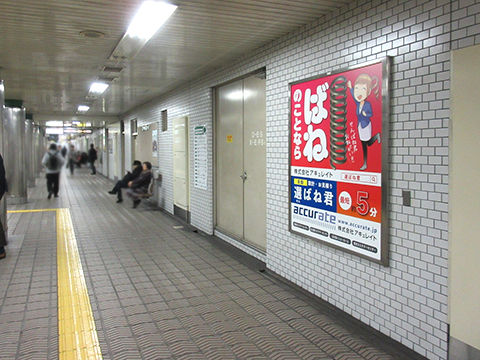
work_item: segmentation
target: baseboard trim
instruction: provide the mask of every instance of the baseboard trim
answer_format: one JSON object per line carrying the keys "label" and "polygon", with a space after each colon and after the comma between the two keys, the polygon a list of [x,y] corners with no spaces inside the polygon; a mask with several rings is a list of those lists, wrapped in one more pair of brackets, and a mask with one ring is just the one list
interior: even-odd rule
{"label": "baseboard trim", "polygon": [[448,360],[480,360],[480,350],[473,347],[467,344],[462,341],[450,336],[449,343],[449,355]]}

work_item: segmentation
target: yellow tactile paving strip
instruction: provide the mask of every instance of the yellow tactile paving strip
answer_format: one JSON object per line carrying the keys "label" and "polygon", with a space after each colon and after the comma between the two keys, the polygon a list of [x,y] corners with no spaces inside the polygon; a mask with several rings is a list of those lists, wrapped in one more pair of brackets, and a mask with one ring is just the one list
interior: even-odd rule
{"label": "yellow tactile paving strip", "polygon": [[59,341],[59,360],[80,359],[102,359],[100,347],[83,271],[78,251],[77,244],[69,209],[42,209],[40,210],[24,210],[10,211],[8,213],[56,211],[57,245],[57,266]]}

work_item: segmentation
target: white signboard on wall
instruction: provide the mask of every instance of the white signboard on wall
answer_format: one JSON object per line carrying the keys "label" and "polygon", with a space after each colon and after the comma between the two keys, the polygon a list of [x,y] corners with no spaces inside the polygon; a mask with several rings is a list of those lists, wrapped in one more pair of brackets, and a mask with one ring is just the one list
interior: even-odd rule
{"label": "white signboard on wall", "polygon": [[208,163],[207,150],[207,144],[206,125],[196,126],[194,130],[194,186],[206,190],[207,188]]}

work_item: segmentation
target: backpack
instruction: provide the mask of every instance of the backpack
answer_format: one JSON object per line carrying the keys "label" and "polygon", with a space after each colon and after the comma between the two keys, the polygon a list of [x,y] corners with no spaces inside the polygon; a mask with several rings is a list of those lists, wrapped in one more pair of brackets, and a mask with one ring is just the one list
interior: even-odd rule
{"label": "backpack", "polygon": [[49,154],[50,156],[48,160],[46,165],[49,170],[56,170],[58,167],[58,159],[56,155],[58,154],[58,150],[53,156],[50,152]]}

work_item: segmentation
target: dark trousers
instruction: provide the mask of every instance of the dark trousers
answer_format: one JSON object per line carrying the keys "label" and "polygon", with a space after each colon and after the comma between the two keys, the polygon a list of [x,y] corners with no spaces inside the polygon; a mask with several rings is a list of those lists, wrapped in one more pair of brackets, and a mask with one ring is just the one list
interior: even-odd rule
{"label": "dark trousers", "polygon": [[0,220],[0,248],[1,248],[7,245],[7,243],[6,236],[4,230],[3,225]]}
{"label": "dark trousers", "polygon": [[95,161],[91,161],[90,164],[91,164],[92,174],[96,174],[96,170],[95,165],[94,166]]}
{"label": "dark trousers", "polygon": [[[7,243],[5,231],[3,227],[3,225],[0,220],[0,251],[5,245],[6,247]],[[4,193],[2,192],[0,196],[0,201],[3,197]]]}
{"label": "dark trousers", "polygon": [[72,175],[74,174],[75,161],[72,157],[72,159],[69,159],[69,168]]}
{"label": "dark trousers", "polygon": [[47,184],[47,190],[49,193],[53,193],[54,195],[58,195],[59,189],[59,181],[60,173],[48,173],[46,174]]}
{"label": "dark trousers", "polygon": [[112,190],[112,192],[116,193],[119,200],[122,200],[122,188],[128,188],[128,184],[127,182],[123,180],[119,180],[116,184]]}

